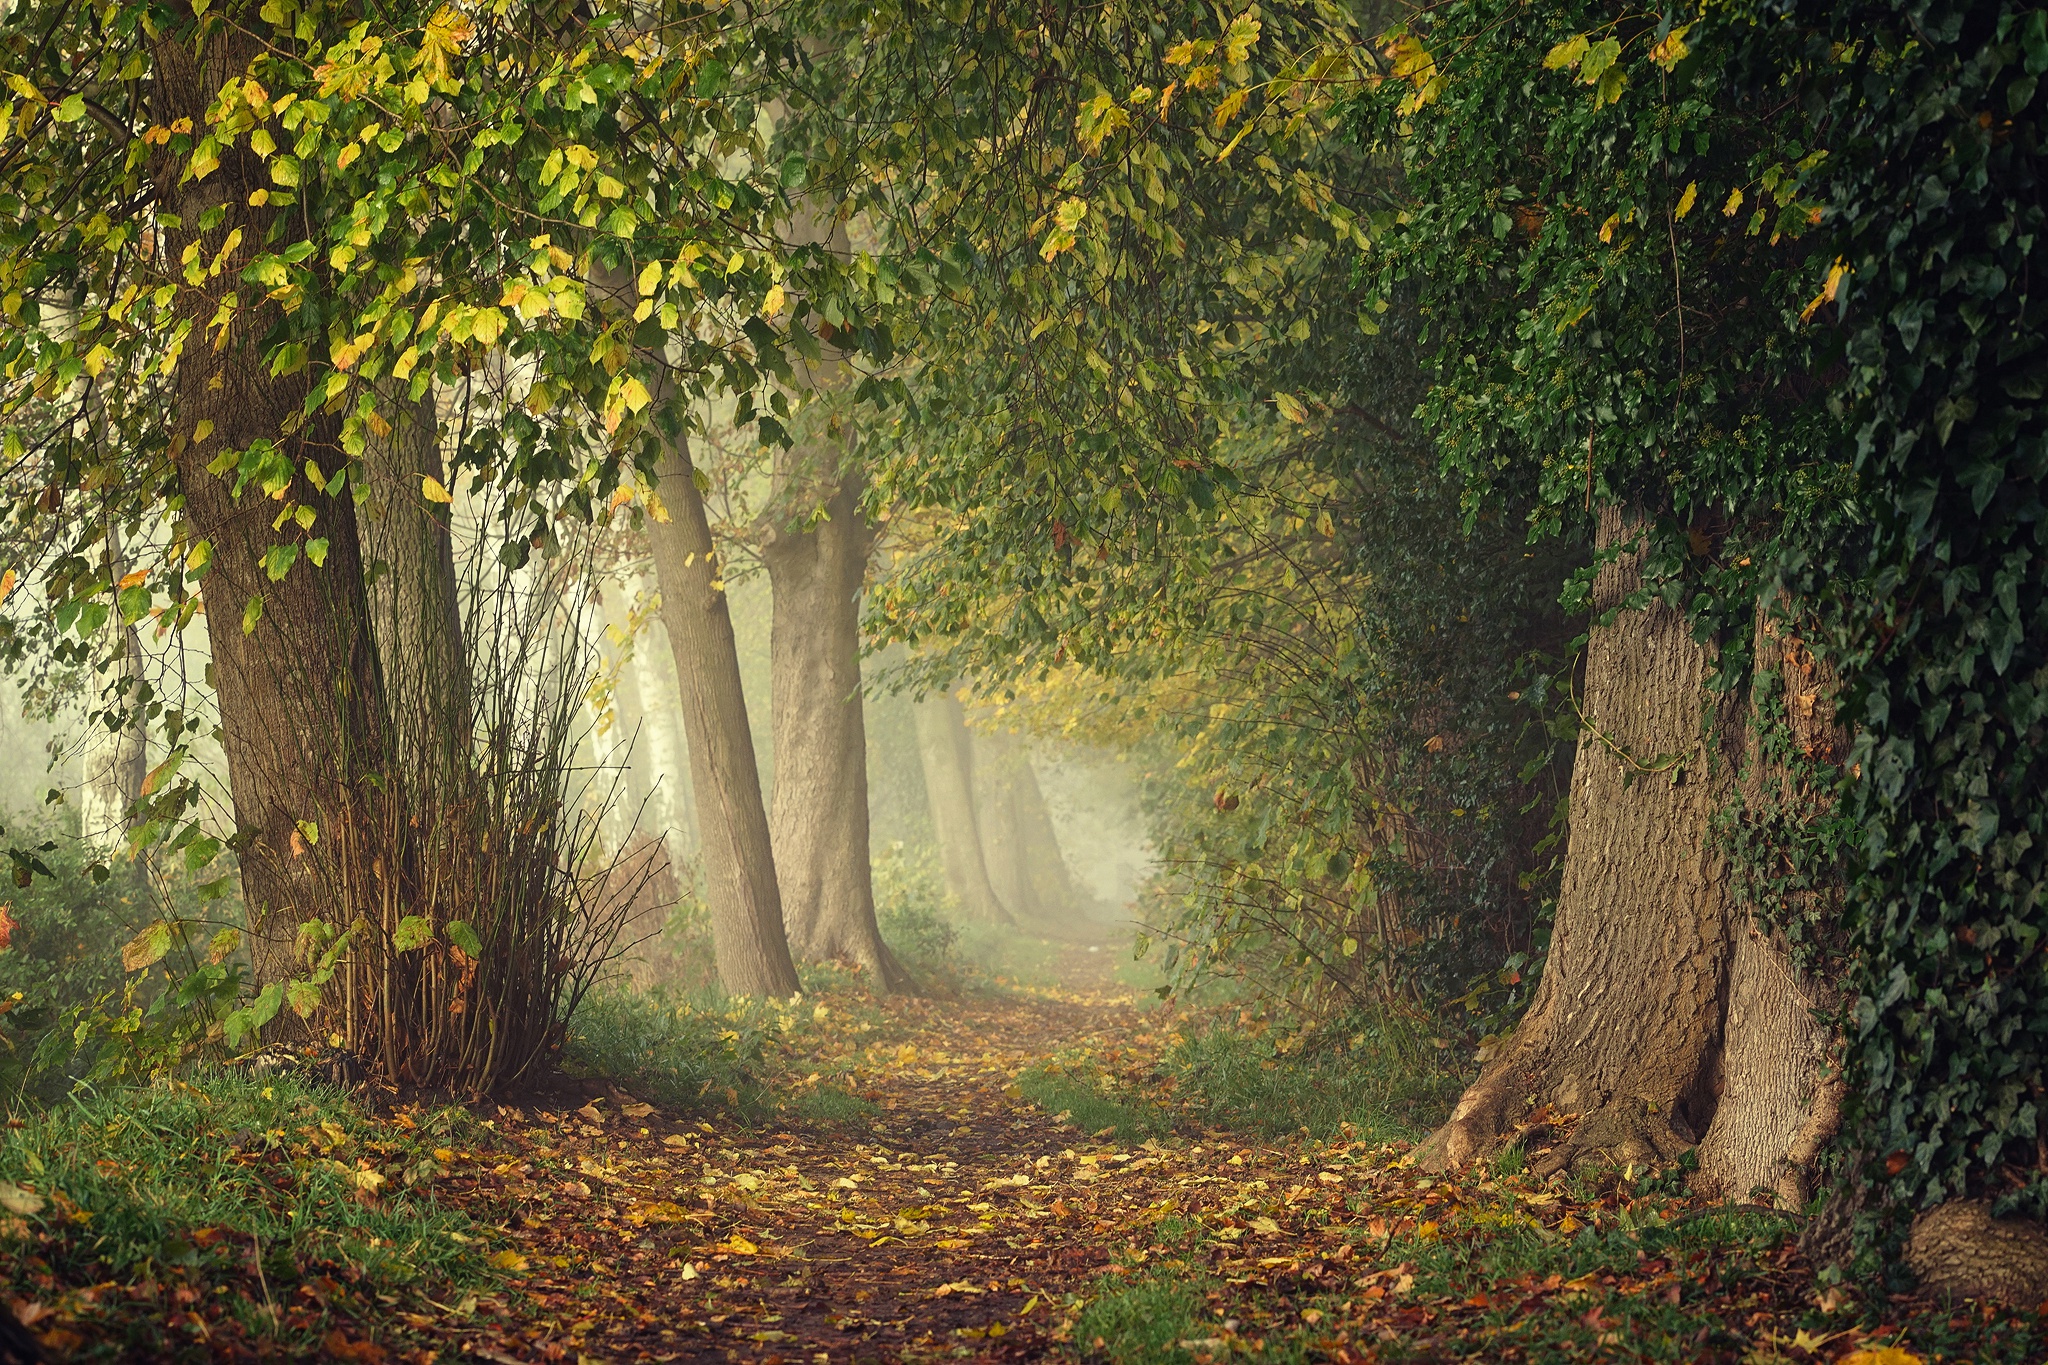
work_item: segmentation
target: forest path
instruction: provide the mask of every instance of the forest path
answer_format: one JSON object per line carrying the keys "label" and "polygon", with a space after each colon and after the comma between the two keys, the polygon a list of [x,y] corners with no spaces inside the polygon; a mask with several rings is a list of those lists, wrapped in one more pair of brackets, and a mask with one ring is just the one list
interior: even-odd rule
{"label": "forest path", "polygon": [[824,1361],[953,1359],[1030,1360],[1056,1352],[1064,1304],[1126,1246],[1118,1229],[1158,1217],[1162,1181],[1194,1174],[1199,1146],[1121,1148],[1061,1124],[1017,1095],[1017,1074],[1065,1050],[1086,1049],[1110,1065],[1128,1064],[1156,1046],[1130,991],[1109,980],[1109,953],[1068,950],[1066,966],[1101,981],[1095,988],[877,1002],[842,1032],[805,1028],[813,1063],[879,1111],[843,1122],[785,1122],[754,1130],[668,1118],[613,1095],[572,1112],[500,1109],[498,1130],[527,1170],[505,1170],[503,1217],[527,1266],[521,1294],[491,1339],[464,1341],[466,1350],[491,1359]]}

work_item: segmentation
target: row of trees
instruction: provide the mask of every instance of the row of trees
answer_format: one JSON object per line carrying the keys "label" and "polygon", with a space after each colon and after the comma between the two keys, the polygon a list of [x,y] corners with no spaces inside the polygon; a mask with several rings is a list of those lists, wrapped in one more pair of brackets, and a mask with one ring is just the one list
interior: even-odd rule
{"label": "row of trees", "polygon": [[[449,480],[491,490],[503,571],[567,561],[608,516],[645,528],[680,682],[723,977],[739,991],[793,990],[791,951],[849,955],[894,980],[865,895],[864,800],[762,803],[694,439],[716,409],[769,452],[777,755],[817,793],[861,790],[858,592],[881,506],[920,544],[875,596],[871,635],[917,643],[914,683],[1094,678],[1119,720],[1143,714],[1187,737],[1189,759],[1164,778],[1186,961],[1252,964],[1304,1002],[1411,1008],[1451,995],[1511,1018],[1429,1159],[1460,1162],[1575,1116],[1557,1160],[1697,1156],[1707,1182],[1796,1203],[1826,1185],[1862,1240],[1915,1212],[1923,1271],[1986,1264],[1942,1251],[1944,1230],[2048,1211],[2040,1161],[2042,584],[2037,327],[2028,303],[2046,28],[2018,5],[1839,1],[1695,14],[1468,1],[1402,16],[1303,1],[1202,18],[1165,8],[788,5],[393,10],[370,21],[272,0],[260,7],[27,6],[7,18],[9,534],[39,544],[37,615],[10,638],[87,658],[110,616],[206,622],[259,965],[281,979],[304,922],[384,926],[345,957],[358,1001],[418,971],[456,991],[558,962],[424,874],[490,825],[447,826],[434,782],[509,791],[474,739],[414,743],[438,685],[465,678],[473,733],[490,733],[440,548]],[[415,414],[455,393],[464,415],[445,478]],[[149,818],[184,817],[171,781]],[[2005,1256],[1989,1283],[2042,1273]],[[2032,1222],[2003,1245],[2048,1247]]]}

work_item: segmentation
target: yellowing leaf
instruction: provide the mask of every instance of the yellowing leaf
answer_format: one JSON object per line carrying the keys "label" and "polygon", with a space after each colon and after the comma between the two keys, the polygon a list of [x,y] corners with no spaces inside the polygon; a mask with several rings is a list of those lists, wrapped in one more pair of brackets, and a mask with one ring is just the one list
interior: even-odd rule
{"label": "yellowing leaf", "polygon": [[1739,211],[1744,202],[1744,192],[1739,188],[1732,190],[1722,210],[1724,216],[1732,217]]}
{"label": "yellowing leaf", "polygon": [[1888,1347],[1859,1349],[1840,1358],[1836,1365],[1924,1365],[1923,1358],[1899,1347]]}
{"label": "yellowing leaf", "polygon": [[1692,25],[1688,24],[1671,31],[1650,50],[1649,57],[1652,62],[1668,72],[1691,53],[1684,40]]}
{"label": "yellowing leaf", "polygon": [[42,1196],[10,1182],[0,1181],[0,1207],[13,1214],[24,1217],[33,1216],[44,1208],[46,1201]]}
{"label": "yellowing leaf", "polygon": [[443,504],[452,504],[452,496],[445,486],[437,479],[430,475],[422,475],[422,497],[428,501]]}
{"label": "yellowing leaf", "polygon": [[1555,70],[1575,68],[1588,50],[1590,40],[1582,33],[1553,46],[1545,56],[1543,64],[1546,69]]}
{"label": "yellowing leaf", "polygon": [[1698,187],[1696,181],[1688,184],[1676,208],[1676,217],[1682,219],[1686,216],[1694,205],[1697,197]]}
{"label": "yellowing leaf", "polygon": [[161,960],[170,950],[173,940],[172,926],[167,922],[160,920],[144,928],[120,950],[123,969],[130,972],[144,969]]}
{"label": "yellowing leaf", "polygon": [[1602,225],[1599,231],[1599,240],[1603,243],[1611,243],[1615,231],[1621,223],[1621,217],[1618,213],[1609,217]]}
{"label": "yellowing leaf", "polygon": [[762,317],[771,319],[781,312],[786,302],[786,292],[783,286],[779,283],[770,287],[764,298],[761,313]]}
{"label": "yellowing leaf", "polygon": [[524,1272],[528,1267],[528,1261],[522,1254],[508,1249],[497,1253],[490,1258],[488,1263],[494,1268],[510,1272]]}
{"label": "yellowing leaf", "polygon": [[760,1248],[735,1232],[726,1242],[719,1245],[718,1249],[740,1256],[752,1256],[758,1254]]}
{"label": "yellowing leaf", "polygon": [[1837,256],[1828,274],[1821,290],[1802,310],[1801,321],[1808,321],[1823,305],[1836,299],[1843,281],[1849,272],[1849,267]]}

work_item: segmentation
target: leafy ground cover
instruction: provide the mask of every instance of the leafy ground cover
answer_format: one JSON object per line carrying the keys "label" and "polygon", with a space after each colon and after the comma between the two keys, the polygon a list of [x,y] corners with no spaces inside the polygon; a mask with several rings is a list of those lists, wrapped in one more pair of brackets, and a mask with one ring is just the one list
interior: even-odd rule
{"label": "leafy ground cover", "polygon": [[[12,1212],[4,1255],[18,1310],[76,1359],[117,1358],[143,1339],[192,1360],[319,1354],[363,1360],[1097,1360],[1118,1362],[1696,1360],[1904,1365],[1913,1360],[2033,1361],[2048,1350],[2041,1319],[1816,1281],[1786,1217],[1698,1206],[1674,1178],[1635,1172],[1537,1182],[1512,1161],[1450,1180],[1411,1167],[1386,1091],[1361,1095],[1367,1122],[1281,1124],[1291,1073],[1319,1091],[1330,1056],[1292,1073],[1280,1043],[1240,1026],[1242,1053],[1223,1065],[1217,1018],[1140,1007],[1098,954],[1070,949],[1069,970],[1096,972],[1097,989],[982,990],[939,999],[875,1001],[848,994],[636,1020],[622,1004],[584,1060],[612,1059],[616,1080],[590,1073],[520,1100],[457,1112],[356,1102],[303,1086],[255,1081],[79,1102],[9,1133],[0,1179],[29,1213]],[[712,1065],[661,1062],[674,1039],[719,1039],[759,1092],[737,1102],[719,1093]],[[1233,1125],[1228,1099],[1257,1092],[1271,1114]]]}

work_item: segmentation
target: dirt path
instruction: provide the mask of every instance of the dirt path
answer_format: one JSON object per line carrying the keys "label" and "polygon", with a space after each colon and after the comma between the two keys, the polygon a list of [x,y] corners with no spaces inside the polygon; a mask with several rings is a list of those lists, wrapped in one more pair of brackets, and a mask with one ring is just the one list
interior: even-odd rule
{"label": "dirt path", "polygon": [[[1866,1286],[1818,1284],[1780,1219],[1701,1209],[1676,1177],[1617,1172],[1578,1182],[1541,1182],[1480,1168],[1443,1180],[1404,1163],[1405,1146],[1335,1138],[1261,1143],[1210,1131],[1125,1147],[1057,1122],[1017,1094],[1016,1076],[1061,1051],[1083,1050],[1112,1072],[1156,1056],[1167,1016],[1139,1012],[1127,991],[888,1002],[796,1033],[797,1052],[878,1107],[858,1120],[752,1129],[673,1119],[616,1095],[577,1109],[500,1109],[492,1151],[452,1163],[449,1193],[510,1233],[516,1291],[454,1306],[445,1318],[407,1315],[414,1336],[440,1342],[442,1360],[843,1362],[996,1361],[1101,1358],[1214,1365],[1230,1359],[1470,1361],[1632,1360],[1916,1365],[1923,1360],[2038,1361],[2038,1327]],[[1091,1297],[1104,1316],[1079,1316]]]}
{"label": "dirt path", "polygon": [[882,1002],[883,1021],[856,1035],[843,1083],[880,1108],[872,1119],[742,1131],[683,1121],[603,1098],[577,1111],[500,1110],[505,1152],[481,1185],[502,1182],[503,1207],[526,1262],[525,1307],[515,1330],[462,1344],[485,1358],[805,1361],[950,1359],[1027,1360],[1050,1354],[1064,1298],[1099,1274],[1117,1246],[1109,1234],[1148,1211],[1161,1167],[1188,1154],[1114,1148],[1060,1124],[1016,1095],[1015,1076],[1060,1049],[1092,1043],[1108,1051],[1146,1044],[1144,1022],[1136,1009],[1106,991],[1089,996]]}

